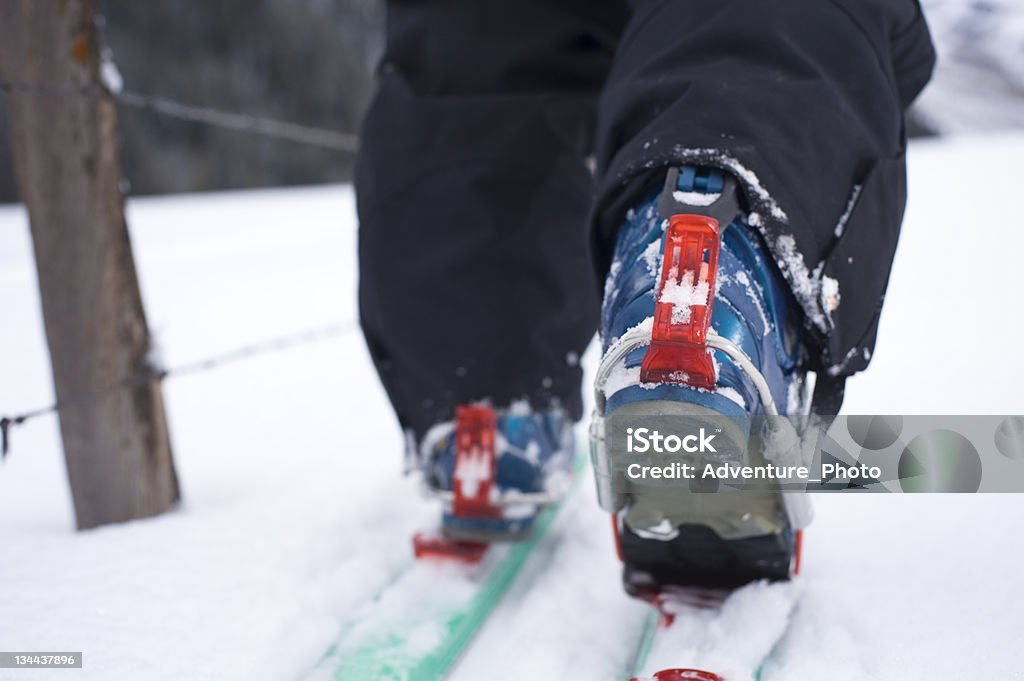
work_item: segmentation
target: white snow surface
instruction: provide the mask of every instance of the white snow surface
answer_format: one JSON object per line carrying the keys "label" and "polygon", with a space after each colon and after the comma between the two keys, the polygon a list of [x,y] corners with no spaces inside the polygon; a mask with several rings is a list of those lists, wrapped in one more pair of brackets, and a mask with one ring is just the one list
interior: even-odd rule
{"label": "white snow surface", "polygon": [[601,387],[603,393],[606,399],[610,399],[617,392],[625,388],[641,384],[640,379],[641,368],[639,366],[631,367],[627,367],[622,363],[617,363],[610,371],[604,383]]}
{"label": "white snow surface", "polygon": [[755,289],[756,283],[751,281],[744,270],[739,270],[736,274],[736,281],[744,287],[747,296],[755,305],[762,321],[763,335],[767,335],[771,332],[773,328],[761,302],[759,295],[759,291]]}
{"label": "white snow surface", "polygon": [[100,60],[100,78],[104,85],[111,94],[120,94],[123,90],[123,78],[113,58],[113,54],[109,47],[105,47],[101,49]]}
{"label": "white snow surface", "polygon": [[662,262],[662,252],[661,254],[662,241],[658,239],[651,242],[642,254],[646,265],[649,272],[656,280],[660,280],[660,273]]}
{"label": "white snow surface", "polygon": [[677,268],[672,268],[658,299],[659,302],[672,304],[672,323],[681,324],[688,323],[691,319],[693,307],[707,307],[710,295],[710,289],[708,281],[707,264],[702,263],[699,279],[695,284],[693,271],[686,271],[680,279]]}
{"label": "white snow surface", "polygon": [[721,197],[721,193],[712,193],[694,192],[675,190],[672,195],[677,202],[693,206],[711,206]]}
{"label": "white snow surface", "polygon": [[713,609],[687,606],[673,611],[676,616],[675,623],[663,636],[657,638],[642,673],[651,675],[659,670],[676,666],[680,658],[688,659],[687,664],[695,668],[711,670],[727,679],[751,679],[785,631],[797,602],[801,582],[782,584],[759,583],[750,585],[731,595],[720,608]]}
{"label": "white snow surface", "polygon": [[[55,417],[43,417],[13,431],[13,452],[0,467],[0,644],[3,650],[83,650],[83,670],[0,670],[0,679],[257,681],[301,678],[409,558],[412,532],[435,525],[437,511],[401,473],[403,440],[356,330],[347,336],[165,382],[165,392],[184,501],[178,510],[159,518],[75,533]],[[763,677],[764,681],[1020,679],[1019,642],[1024,639],[1023,498],[1015,495],[833,495],[816,497],[816,520],[806,532],[803,575],[792,586],[755,586],[737,593],[719,613],[702,614],[679,632],[679,645],[655,650],[652,663],[685,665],[706,662],[744,674],[788,618],[792,620]],[[910,157],[910,204],[871,369],[849,382],[848,413],[1024,413],[1020,266],[1024,235],[1021,214],[997,199],[960,206],[951,196],[1016,197],[1024,135],[1006,135],[914,143]],[[287,332],[355,318],[355,230],[352,194],[347,186],[133,200],[129,217],[148,316],[168,366]],[[646,608],[621,594],[609,523],[586,479],[453,675],[453,680],[623,679]],[[0,352],[0,413],[12,413],[49,403],[52,393],[25,215],[19,207],[0,208],[0,297],[4,302]],[[597,356],[592,347],[581,361],[591,376]],[[993,345],[970,329],[983,329],[1003,342]],[[425,647],[437,632],[423,631]]]}

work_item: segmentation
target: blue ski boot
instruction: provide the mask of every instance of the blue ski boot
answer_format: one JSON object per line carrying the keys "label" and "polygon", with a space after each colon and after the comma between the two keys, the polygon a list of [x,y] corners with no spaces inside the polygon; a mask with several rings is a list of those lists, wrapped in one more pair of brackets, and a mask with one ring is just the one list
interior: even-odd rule
{"label": "blue ski boot", "polygon": [[[646,197],[627,217],[618,237],[606,285],[601,328],[604,355],[597,374],[595,417],[591,428],[592,454],[601,505],[613,514],[627,592],[649,600],[677,587],[732,588],[757,579],[786,580],[795,568],[800,529],[810,518],[805,496],[783,494],[777,486],[753,484],[741,492],[717,491],[718,483],[703,476],[707,466],[765,464],[764,419],[802,411],[806,402],[799,339],[801,321],[797,305],[774,263],[741,212],[736,179],[717,169],[688,166],[669,169],[664,190]],[[649,475],[648,463],[661,469]]]}
{"label": "blue ski boot", "polygon": [[420,449],[420,462],[429,491],[443,501],[442,532],[445,539],[434,541],[420,536],[415,543],[418,555],[449,554],[467,551],[472,554],[488,542],[522,540],[530,535],[537,514],[542,507],[560,501],[569,488],[572,474],[573,434],[571,420],[559,409],[539,413],[518,405],[502,410],[480,405],[457,407],[454,421],[435,426],[426,434]]}

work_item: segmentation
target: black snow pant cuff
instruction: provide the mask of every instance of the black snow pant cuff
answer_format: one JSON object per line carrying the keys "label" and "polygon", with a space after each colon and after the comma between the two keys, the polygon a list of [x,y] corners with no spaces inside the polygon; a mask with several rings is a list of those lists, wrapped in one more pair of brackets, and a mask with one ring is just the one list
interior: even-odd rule
{"label": "black snow pant cuff", "polygon": [[601,264],[610,262],[613,237],[626,211],[645,188],[660,184],[664,166],[698,162],[731,171],[743,185],[752,225],[758,227],[805,314],[810,367],[835,379],[867,367],[906,203],[904,110],[929,79],[936,58],[919,5],[914,0],[790,0],[770,3],[739,0],[639,0],[600,100],[597,134],[600,184],[593,217],[595,250]]}
{"label": "black snow pant cuff", "polygon": [[665,166],[693,161],[723,167],[741,179],[749,210],[805,313],[810,366],[841,387],[842,377],[867,366],[906,201],[903,110],[928,80],[935,57],[917,0],[608,0],[391,0],[379,88],[365,121],[356,178],[360,224],[360,317],[370,352],[401,423],[418,440],[434,423],[451,420],[455,405],[487,398],[498,406],[526,398],[536,409],[560,404],[576,419],[582,415],[580,355],[596,330],[602,281],[624,213],[648,187],[660,184]]}

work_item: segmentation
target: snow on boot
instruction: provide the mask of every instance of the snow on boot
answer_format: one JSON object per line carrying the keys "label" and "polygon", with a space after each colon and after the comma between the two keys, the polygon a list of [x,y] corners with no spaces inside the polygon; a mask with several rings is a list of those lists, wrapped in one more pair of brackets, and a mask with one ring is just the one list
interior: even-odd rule
{"label": "snow on boot", "polygon": [[537,412],[518,404],[503,410],[484,405],[465,405],[457,407],[454,421],[435,425],[425,436],[419,450],[419,464],[430,492],[444,503],[441,530],[448,544],[419,537],[415,543],[418,555],[464,553],[464,560],[472,561],[482,542],[522,540],[530,535],[536,516],[542,507],[559,502],[570,488],[573,460],[573,433],[571,420],[559,409]]}
{"label": "snow on boot", "polygon": [[649,600],[674,587],[732,588],[756,579],[788,579],[798,551],[798,530],[810,517],[804,496],[786,495],[771,487],[740,492],[714,492],[716,485],[694,477],[643,489],[631,483],[624,473],[629,464],[646,460],[636,454],[652,444],[639,425],[685,423],[693,435],[678,460],[693,463],[698,474],[708,464],[758,465],[761,418],[804,411],[807,400],[801,361],[799,311],[776,266],[741,213],[736,179],[713,168],[687,166],[669,169],[663,192],[650,195],[630,211],[619,233],[605,289],[601,329],[604,352],[595,385],[596,410],[591,429],[592,452],[600,502],[614,517],[627,592]]}

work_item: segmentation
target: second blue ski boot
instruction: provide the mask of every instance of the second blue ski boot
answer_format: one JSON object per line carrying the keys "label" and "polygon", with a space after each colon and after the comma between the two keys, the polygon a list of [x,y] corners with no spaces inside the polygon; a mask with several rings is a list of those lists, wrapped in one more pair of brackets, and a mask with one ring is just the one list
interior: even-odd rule
{"label": "second blue ski boot", "polygon": [[762,418],[802,411],[806,402],[799,339],[801,317],[796,302],[756,231],[746,223],[735,178],[714,168],[685,166],[669,169],[663,191],[651,194],[630,212],[619,233],[605,291],[601,329],[604,355],[596,378],[596,411],[591,430],[592,452],[601,506],[613,513],[627,592],[648,599],[676,587],[732,588],[757,579],[788,579],[797,561],[800,528],[810,516],[803,496],[794,501],[769,484],[739,492],[721,491],[701,473],[709,466],[763,464]]}
{"label": "second blue ski boot", "polygon": [[418,555],[464,553],[463,557],[471,561],[488,542],[522,540],[530,535],[536,516],[543,506],[559,502],[570,487],[573,461],[573,433],[571,420],[559,408],[536,413],[523,404],[497,410],[487,405],[464,405],[457,407],[454,421],[436,425],[425,436],[419,450],[419,465],[430,493],[440,498],[444,505],[441,528],[444,539],[417,538],[415,544]]}

